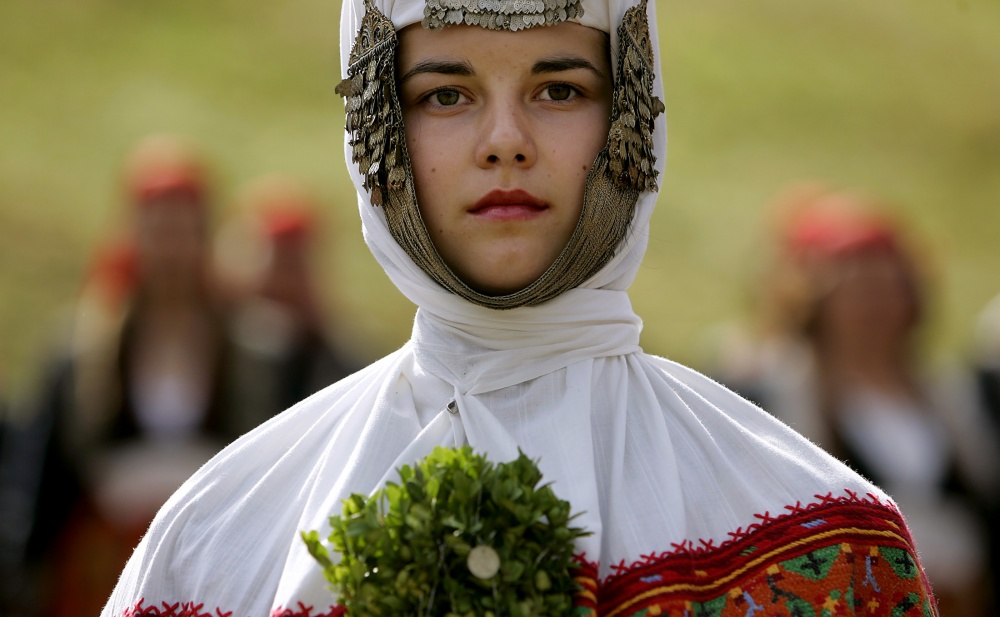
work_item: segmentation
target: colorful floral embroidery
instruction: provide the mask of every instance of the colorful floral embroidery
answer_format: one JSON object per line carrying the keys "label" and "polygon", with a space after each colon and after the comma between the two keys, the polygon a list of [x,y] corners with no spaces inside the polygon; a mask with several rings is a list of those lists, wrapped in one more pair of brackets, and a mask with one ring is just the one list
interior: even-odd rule
{"label": "colorful floral embroidery", "polygon": [[758,515],[759,522],[732,532],[729,539],[716,546],[713,541],[685,542],[674,546],[672,551],[646,556],[638,563],[613,565],[613,573],[598,582],[596,564],[586,563],[585,588],[596,590],[597,606],[579,614],[606,617],[641,617],[658,615],[682,617],[828,617],[858,615],[897,617],[936,615],[926,579],[915,561],[911,539],[897,510],[874,497],[860,498],[850,491],[845,497],[819,496],[817,504],[789,506],[786,515]]}

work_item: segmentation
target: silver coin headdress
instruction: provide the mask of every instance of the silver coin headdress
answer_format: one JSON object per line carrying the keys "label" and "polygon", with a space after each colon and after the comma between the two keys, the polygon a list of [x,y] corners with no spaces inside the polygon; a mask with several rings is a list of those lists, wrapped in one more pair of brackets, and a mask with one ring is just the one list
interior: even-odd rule
{"label": "silver coin headdress", "polygon": [[431,29],[439,29],[449,25],[476,25],[490,29],[515,31],[531,27],[554,25],[568,19],[573,19],[584,14],[580,0],[427,0],[424,12],[423,27]]}

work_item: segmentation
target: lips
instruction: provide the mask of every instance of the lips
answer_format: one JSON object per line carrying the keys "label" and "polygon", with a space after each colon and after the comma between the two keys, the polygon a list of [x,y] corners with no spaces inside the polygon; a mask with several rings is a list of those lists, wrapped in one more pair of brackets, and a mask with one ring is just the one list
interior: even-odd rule
{"label": "lips", "polygon": [[538,198],[523,190],[502,190],[498,189],[490,192],[478,201],[474,205],[469,211],[470,214],[503,218],[515,218],[529,216],[548,209],[548,204]]}

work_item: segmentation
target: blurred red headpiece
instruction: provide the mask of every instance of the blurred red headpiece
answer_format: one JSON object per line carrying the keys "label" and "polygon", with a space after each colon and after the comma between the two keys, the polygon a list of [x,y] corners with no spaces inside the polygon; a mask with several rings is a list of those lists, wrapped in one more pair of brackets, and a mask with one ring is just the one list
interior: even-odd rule
{"label": "blurred red headpiece", "polygon": [[822,197],[811,203],[804,204],[793,213],[786,225],[784,235],[785,246],[793,255],[804,256],[809,255],[831,258],[835,258],[866,251],[899,252],[899,233],[895,226],[886,218],[866,210],[858,199],[848,195],[833,194]]}
{"label": "blurred red headpiece", "polygon": [[263,226],[264,232],[268,237],[275,239],[298,239],[308,236],[313,225],[312,214],[299,204],[287,204],[275,205],[262,211]]}
{"label": "blurred red headpiece", "polygon": [[133,151],[128,160],[126,182],[132,201],[137,205],[144,205],[165,197],[179,197],[178,203],[195,205],[203,205],[205,194],[206,180],[204,167],[192,148],[175,137],[159,135],[147,138]]}
{"label": "blurred red headpiece", "polygon": [[275,175],[262,178],[250,184],[244,193],[244,200],[250,210],[255,211],[260,220],[261,230],[266,238],[276,241],[285,241],[303,240],[312,234],[316,226],[316,204],[299,180],[285,176]]}

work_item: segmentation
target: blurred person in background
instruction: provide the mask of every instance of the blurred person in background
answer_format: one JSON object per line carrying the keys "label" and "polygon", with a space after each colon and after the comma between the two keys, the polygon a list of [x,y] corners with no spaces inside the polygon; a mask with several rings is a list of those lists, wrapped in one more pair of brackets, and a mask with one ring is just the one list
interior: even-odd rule
{"label": "blurred person in background", "polygon": [[9,612],[7,608],[11,601],[19,592],[22,582],[18,580],[19,566],[16,556],[17,552],[12,531],[6,523],[8,517],[4,515],[11,509],[8,504],[12,499],[16,500],[16,496],[9,493],[6,489],[9,483],[5,480],[4,475],[7,470],[2,462],[5,458],[5,453],[10,447],[7,442],[11,437],[14,420],[11,416],[9,401],[2,381],[0,381],[0,616],[6,616]]}
{"label": "blurred person in background", "polygon": [[717,371],[719,378],[884,488],[906,514],[943,615],[996,615],[990,591],[987,541],[990,526],[987,504],[995,497],[1000,467],[997,441],[960,380],[930,373],[918,344],[927,313],[927,279],[913,251],[906,244],[901,230],[864,197],[817,187],[799,187],[784,202],[778,254],[760,289],[760,332],[723,350]]}
{"label": "blurred person in background", "polygon": [[241,196],[241,210],[246,214],[235,234],[223,234],[220,258],[224,268],[234,272],[227,280],[242,281],[233,320],[234,339],[241,349],[239,371],[243,406],[260,408],[260,413],[276,413],[365,366],[335,339],[315,272],[315,249],[321,237],[320,206],[301,182],[291,177],[274,175],[261,178],[247,185]]}
{"label": "blurred person in background", "polygon": [[1000,294],[985,307],[979,316],[976,331],[976,356],[975,360],[977,379],[982,405],[995,424],[1000,424]]}
{"label": "blurred person in background", "polygon": [[206,167],[189,144],[168,136],[155,136],[141,142],[128,159],[125,180],[130,205],[125,234],[100,250],[73,311],[69,336],[53,356],[36,399],[30,402],[30,423],[9,442],[2,461],[5,503],[0,509],[0,524],[5,532],[4,560],[18,564],[19,598],[7,598],[6,613],[30,615],[97,615],[129,555],[159,507],[180,484],[219,449],[266,418],[240,408],[231,369],[235,349],[227,332],[227,312],[209,268],[210,199]]}
{"label": "blurred person in background", "polygon": [[[989,418],[996,435],[1000,435],[1000,294],[989,302],[979,315],[976,326],[974,368],[979,404]],[[1000,589],[1000,495],[994,495],[989,505],[991,512],[991,548],[992,582],[995,595]]]}
{"label": "blurred person in background", "polygon": [[7,393],[4,381],[2,378],[2,373],[0,373],[0,457],[1,459],[4,446],[4,435],[6,432],[8,424],[12,421],[9,415],[9,413]]}

